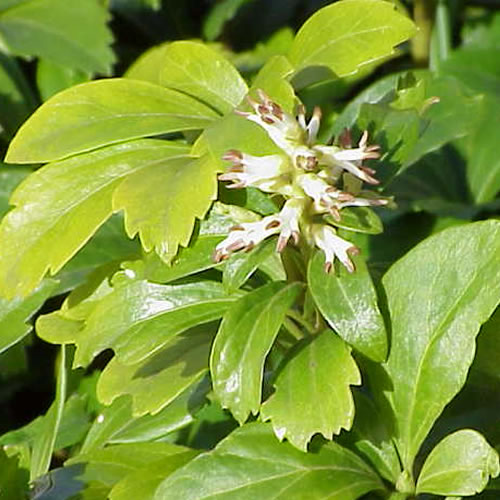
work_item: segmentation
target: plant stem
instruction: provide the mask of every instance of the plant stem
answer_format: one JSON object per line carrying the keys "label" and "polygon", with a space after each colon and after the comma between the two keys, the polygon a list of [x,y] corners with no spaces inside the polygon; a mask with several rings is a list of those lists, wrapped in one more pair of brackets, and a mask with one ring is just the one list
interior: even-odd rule
{"label": "plant stem", "polygon": [[414,20],[419,30],[412,40],[411,49],[413,60],[419,66],[427,66],[429,56],[430,42],[436,4],[436,0],[414,0],[414,11],[413,9]]}
{"label": "plant stem", "polygon": [[312,335],[316,332],[316,330],[313,325],[312,325],[298,312],[294,310],[291,309],[287,311],[287,316],[288,316],[294,320],[306,329],[308,333]]}

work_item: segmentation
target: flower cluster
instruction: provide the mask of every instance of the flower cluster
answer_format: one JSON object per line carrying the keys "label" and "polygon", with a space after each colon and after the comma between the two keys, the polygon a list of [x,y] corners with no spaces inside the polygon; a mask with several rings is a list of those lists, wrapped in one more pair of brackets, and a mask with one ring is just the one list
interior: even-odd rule
{"label": "flower cluster", "polygon": [[228,151],[222,158],[233,164],[218,179],[230,182],[229,188],[255,187],[265,192],[280,194],[285,201],[280,212],[263,218],[257,222],[243,223],[232,228],[227,238],[216,247],[214,259],[218,262],[228,258],[232,252],[251,249],[269,236],[278,234],[277,251],[281,252],[290,240],[297,244],[301,235],[311,244],[321,249],[325,255],[325,270],[329,272],[336,257],[352,273],[355,267],[349,256],[358,253],[358,249],[351,243],[338,236],[335,227],[322,216],[329,213],[334,221],[340,221],[340,212],[344,207],[357,206],[380,206],[388,204],[389,199],[377,197],[375,193],[361,189],[363,182],[374,186],[380,182],[374,177],[374,170],[363,165],[363,160],[379,158],[379,146],[368,144],[368,134],[365,130],[356,148],[352,148],[350,135],[348,131],[341,135],[338,146],[315,144],[321,118],[320,108],[315,108],[311,118],[307,123],[304,106],[300,106],[295,117],[286,112],[259,89],[258,94],[259,100],[247,97],[253,112],[235,111],[240,115],[262,127],[274,143],[282,150],[283,154],[258,157],[235,150]]}

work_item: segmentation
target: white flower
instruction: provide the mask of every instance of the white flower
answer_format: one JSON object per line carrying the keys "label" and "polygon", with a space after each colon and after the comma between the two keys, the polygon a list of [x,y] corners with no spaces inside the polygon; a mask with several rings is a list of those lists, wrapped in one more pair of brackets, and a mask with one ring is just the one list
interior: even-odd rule
{"label": "white flower", "polygon": [[281,225],[281,221],[278,217],[274,216],[268,216],[257,222],[243,223],[233,227],[230,231],[226,239],[221,242],[216,246],[213,258],[215,262],[220,262],[228,258],[232,252],[243,250],[248,251],[252,250],[255,246],[268,237],[279,232]]}
{"label": "white flower", "polygon": [[330,226],[323,224],[315,224],[312,229],[312,233],[316,246],[320,248],[325,254],[325,271],[329,273],[332,268],[335,257],[346,267],[349,272],[355,272],[355,267],[349,256],[359,254],[359,249],[351,243],[337,236],[335,230]]}
{"label": "white flower", "polygon": [[304,210],[304,204],[302,200],[292,198],[287,201],[278,215],[281,222],[281,228],[276,250],[279,252],[283,251],[291,237],[296,245],[299,241],[299,236],[300,232],[299,225],[299,221]]}
{"label": "white flower", "polygon": [[243,153],[236,150],[229,150],[223,157],[224,160],[234,162],[225,174],[219,175],[220,180],[233,182],[228,188],[240,188],[250,186],[256,187],[265,192],[275,192],[279,191],[279,187],[289,182],[282,178],[286,174],[287,168],[287,159],[279,155],[271,155],[262,157],[258,157]]}
{"label": "white flower", "polygon": [[355,198],[349,193],[344,192],[334,187],[315,174],[304,174],[297,177],[296,181],[306,194],[314,200],[314,209],[316,213],[322,213],[329,211],[336,220],[340,220],[339,209],[342,203],[347,203]]}
{"label": "white flower", "polygon": [[235,112],[262,127],[268,134],[278,147],[292,157],[293,151],[298,145],[305,143],[305,131],[294,117],[285,111],[276,103],[271,100],[262,90],[258,90],[257,92],[261,103],[247,96],[247,100],[254,111],[254,113],[238,111]]}
{"label": "white flower", "polygon": [[[320,154],[319,161],[336,170],[340,168],[349,172],[364,181],[370,184],[379,184],[379,181],[373,177],[374,170],[367,167],[362,166],[362,161],[366,159],[378,159],[380,155],[378,151],[379,147],[375,145],[367,146],[368,133],[365,131],[356,149],[345,149],[334,146],[315,145],[312,149]],[[336,171],[333,176],[337,176]]]}

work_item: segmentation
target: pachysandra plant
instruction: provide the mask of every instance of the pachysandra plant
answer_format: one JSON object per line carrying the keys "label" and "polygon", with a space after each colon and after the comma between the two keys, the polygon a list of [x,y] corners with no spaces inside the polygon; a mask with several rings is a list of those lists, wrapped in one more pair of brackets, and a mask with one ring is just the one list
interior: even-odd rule
{"label": "pachysandra plant", "polygon": [[[173,42],[145,54],[122,78],[104,79],[73,86],[48,99],[22,126],[10,144],[5,161],[41,165],[16,188],[10,200],[12,207],[0,224],[0,289],[4,318],[15,320],[6,334],[0,329],[0,352],[19,344],[29,331],[25,322],[50,296],[65,296],[61,307],[38,316],[35,333],[44,341],[60,346],[55,399],[47,414],[20,431],[0,435],[0,470],[12,471],[21,500],[27,487],[26,468],[35,498],[115,500],[216,499],[323,499],[461,497],[482,492],[500,472],[498,454],[485,435],[470,429],[458,429],[443,411],[466,384],[480,327],[494,331],[500,299],[500,221],[492,220],[456,224],[390,257],[391,235],[382,233],[382,219],[394,207],[392,186],[411,180],[419,160],[465,132],[448,124],[450,91],[472,113],[481,101],[461,92],[458,82],[429,73],[397,75],[381,80],[335,115],[330,95],[308,117],[303,103],[318,95],[316,84],[342,79],[358,83],[416,33],[411,19],[383,0],[342,0],[319,10],[301,27],[285,52],[267,59],[249,84],[217,47],[194,41]],[[371,245],[384,240],[382,266]],[[65,464],[50,469],[55,449]]]}

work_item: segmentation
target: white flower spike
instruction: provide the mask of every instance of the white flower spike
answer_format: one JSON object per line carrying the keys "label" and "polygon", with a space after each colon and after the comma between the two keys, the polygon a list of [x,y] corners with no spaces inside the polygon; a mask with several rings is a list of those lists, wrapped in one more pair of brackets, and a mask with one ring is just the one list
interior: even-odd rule
{"label": "white flower spike", "polygon": [[[232,229],[225,240],[215,247],[214,260],[219,262],[229,257],[231,253],[242,250],[248,251],[268,237],[278,234],[276,250],[282,253],[291,239],[297,245],[301,234],[305,235],[306,244],[318,246],[325,254],[325,271],[331,271],[335,257],[352,273],[355,269],[350,256],[360,252],[354,245],[338,236],[333,226],[341,219],[341,210],[347,207],[367,207],[388,205],[392,199],[379,197],[374,192],[362,190],[362,182],[374,185],[380,182],[374,177],[375,171],[362,163],[366,160],[380,158],[379,147],[375,145],[368,145],[368,132],[364,132],[356,148],[352,148],[352,140],[349,130],[344,131],[339,138],[339,146],[315,145],[320,126],[321,114],[320,108],[315,108],[311,119],[307,123],[304,106],[299,105],[295,117],[285,111],[262,91],[257,90],[258,100],[247,98],[253,112],[235,111],[240,115],[253,122],[265,130],[272,141],[281,149],[282,153],[260,157],[254,156],[235,150],[228,151],[222,158],[232,163],[227,172],[219,176],[219,180],[232,182],[227,188],[255,187],[265,192],[279,194],[284,203],[279,214],[265,217],[257,222],[240,224]],[[330,213],[335,221],[318,222],[324,213]]]}

